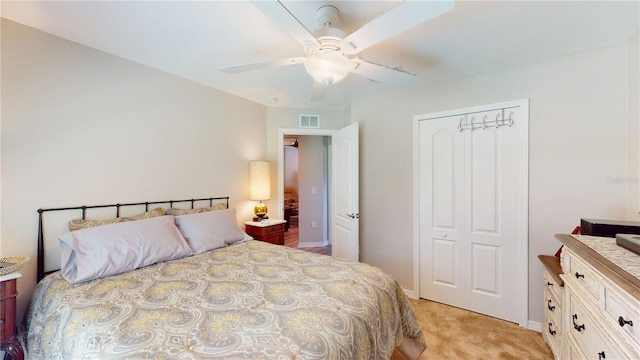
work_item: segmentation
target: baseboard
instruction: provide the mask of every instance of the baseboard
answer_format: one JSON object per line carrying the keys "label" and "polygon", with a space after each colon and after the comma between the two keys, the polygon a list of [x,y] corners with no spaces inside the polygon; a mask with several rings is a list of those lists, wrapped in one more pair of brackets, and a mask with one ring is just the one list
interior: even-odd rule
{"label": "baseboard", "polygon": [[530,320],[529,319],[527,328],[534,331],[541,332],[542,332],[542,327],[540,322]]}
{"label": "baseboard", "polygon": [[408,290],[404,288],[403,289],[404,293],[411,299],[417,300],[420,298],[412,291],[414,290]]}
{"label": "baseboard", "polygon": [[322,242],[299,242],[298,244],[298,248],[306,248],[319,247],[323,247],[329,245]]}

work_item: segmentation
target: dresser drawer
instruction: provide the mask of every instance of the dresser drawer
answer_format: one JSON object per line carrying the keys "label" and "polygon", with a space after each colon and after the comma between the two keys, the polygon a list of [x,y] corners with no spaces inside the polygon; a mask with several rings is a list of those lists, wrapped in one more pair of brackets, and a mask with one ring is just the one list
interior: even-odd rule
{"label": "dresser drawer", "polygon": [[545,289],[551,292],[555,295],[556,299],[560,299],[560,295],[562,290],[560,284],[557,283],[555,279],[551,276],[547,270],[545,269],[543,273],[544,281],[544,285]]}
{"label": "dresser drawer", "polygon": [[631,298],[621,289],[617,285],[603,280],[601,307],[605,320],[612,329],[616,329],[620,334],[622,340],[629,343],[635,348],[640,347],[640,303],[636,300]]}
{"label": "dresser drawer", "polygon": [[602,324],[598,323],[591,314],[587,311],[585,306],[574,292],[569,291],[564,295],[568,296],[569,309],[567,309],[569,322],[568,324],[569,336],[573,338],[582,350],[587,359],[628,359],[632,357],[625,355],[628,351],[624,351],[620,343],[614,343],[608,336],[601,332],[604,329]]}
{"label": "dresser drawer", "polygon": [[561,304],[550,291],[545,291],[544,301],[545,305],[544,312],[546,317],[548,317],[553,320],[556,325],[558,326],[557,329],[560,330],[560,326],[561,312]]}
{"label": "dresser drawer", "polygon": [[569,336],[568,338],[567,336],[566,347],[566,352],[567,360],[587,360],[587,359],[578,346],[573,338]]}
{"label": "dresser drawer", "polygon": [[580,284],[583,289],[590,295],[591,295],[594,301],[598,298],[599,282],[599,278],[595,269],[594,269],[585,262],[581,260],[572,252],[568,252],[567,255],[568,271],[565,272],[565,279],[570,278],[572,282]]}
{"label": "dresser drawer", "polygon": [[275,233],[267,234],[263,241],[266,242],[277,245],[284,245],[284,236],[282,232],[277,232],[279,233]]}
{"label": "dresser drawer", "polygon": [[274,233],[284,232],[284,224],[279,224],[275,225],[272,225],[268,227],[264,228],[266,229],[266,234],[268,235]]}
{"label": "dresser drawer", "polygon": [[558,319],[549,316],[545,316],[542,331],[543,338],[547,344],[548,344],[556,358],[561,358],[561,341],[562,333],[560,329]]}

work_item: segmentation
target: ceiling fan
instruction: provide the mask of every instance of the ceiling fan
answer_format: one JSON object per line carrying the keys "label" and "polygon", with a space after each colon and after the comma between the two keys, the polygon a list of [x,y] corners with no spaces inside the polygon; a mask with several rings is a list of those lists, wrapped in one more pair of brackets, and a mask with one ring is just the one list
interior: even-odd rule
{"label": "ceiling fan", "polygon": [[288,146],[296,148],[299,146],[298,140],[296,137],[295,140],[290,144],[286,144],[283,146]]}
{"label": "ceiling fan", "polygon": [[268,61],[264,61],[221,68],[223,72],[236,73],[289,65],[304,64],[306,70],[314,81],[312,91],[311,102],[325,99],[328,86],[339,82],[349,74],[354,73],[379,83],[390,77],[411,77],[416,76],[400,67],[390,67],[365,61],[356,56],[361,51],[452,9],[454,5],[454,0],[423,1],[405,1],[378,17],[372,20],[351,34],[347,34],[338,28],[340,13],[337,7],[327,4],[317,9],[316,16],[319,29],[313,32],[305,27],[289,10],[282,1],[267,1],[253,0],[253,4],[304,46],[306,57],[294,57]]}

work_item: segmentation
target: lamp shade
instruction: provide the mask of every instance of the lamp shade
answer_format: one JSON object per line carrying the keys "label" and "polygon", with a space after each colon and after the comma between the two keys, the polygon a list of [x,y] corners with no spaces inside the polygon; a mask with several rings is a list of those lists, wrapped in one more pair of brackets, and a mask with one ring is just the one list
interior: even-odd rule
{"label": "lamp shade", "polygon": [[270,163],[267,161],[253,161],[249,163],[250,167],[249,171],[250,173],[250,200],[262,201],[270,199]]}

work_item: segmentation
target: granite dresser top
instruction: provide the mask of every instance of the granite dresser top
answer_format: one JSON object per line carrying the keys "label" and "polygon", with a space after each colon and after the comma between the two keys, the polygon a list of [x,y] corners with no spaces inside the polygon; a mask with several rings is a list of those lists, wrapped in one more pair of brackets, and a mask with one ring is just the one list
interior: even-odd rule
{"label": "granite dresser top", "polygon": [[583,235],[570,235],[574,238],[623,270],[637,278],[640,279],[640,255],[637,254],[616,244],[616,239],[609,237],[599,237]]}

